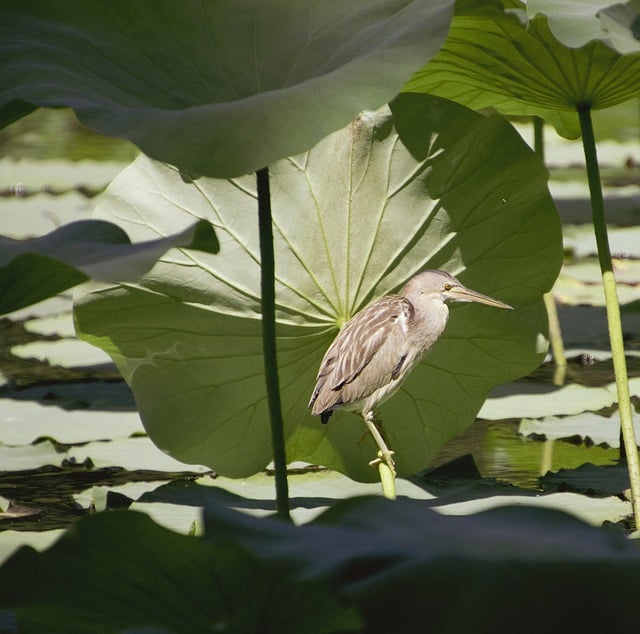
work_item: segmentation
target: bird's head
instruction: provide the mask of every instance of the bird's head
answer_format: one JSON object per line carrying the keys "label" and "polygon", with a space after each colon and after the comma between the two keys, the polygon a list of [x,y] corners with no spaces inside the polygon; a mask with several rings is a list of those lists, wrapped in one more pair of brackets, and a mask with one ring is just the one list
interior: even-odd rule
{"label": "bird's head", "polygon": [[403,289],[401,294],[414,302],[427,299],[440,301],[444,304],[466,302],[475,302],[498,308],[513,309],[510,305],[466,287],[455,277],[441,270],[425,270],[410,279]]}

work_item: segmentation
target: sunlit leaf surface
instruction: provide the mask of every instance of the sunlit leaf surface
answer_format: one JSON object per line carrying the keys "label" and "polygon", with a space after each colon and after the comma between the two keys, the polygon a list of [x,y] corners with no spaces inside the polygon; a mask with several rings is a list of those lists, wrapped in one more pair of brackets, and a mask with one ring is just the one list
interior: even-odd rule
{"label": "sunlit leaf surface", "polygon": [[[393,104],[403,128],[425,136],[424,156],[415,158],[402,146],[388,112],[362,114],[351,126],[326,138],[309,152],[275,164],[270,171],[275,234],[279,366],[289,460],[305,460],[329,466],[362,480],[376,478],[368,464],[376,450],[358,417],[340,411],[326,427],[306,409],[321,356],[343,322],[375,298],[398,289],[410,276],[424,268],[446,268],[470,286],[511,303],[516,311],[497,311],[478,306],[454,308],[446,336],[410,377],[403,389],[380,410],[401,473],[413,473],[426,465],[440,445],[470,424],[492,386],[529,372],[542,360],[546,319],[540,296],[552,285],[560,266],[560,225],[546,187],[546,173],[509,124],[499,118],[486,119],[450,102],[419,96]],[[260,337],[259,261],[254,179],[249,176],[229,181],[200,179],[187,185],[175,170],[142,157],[116,179],[97,206],[100,217],[115,219],[138,239],[161,235],[186,219],[206,218],[214,224],[222,249],[215,257],[188,251],[172,251],[139,285],[103,288],[84,294],[75,313],[83,336],[110,353],[133,390],[146,429],[159,446],[183,461],[205,464],[228,476],[246,476],[264,467],[271,459]]]}
{"label": "sunlit leaf surface", "polygon": [[455,17],[446,42],[438,54],[405,85],[404,90],[411,92],[424,92],[448,98],[475,109],[491,107],[509,115],[537,115],[554,124],[560,133],[574,138],[578,133],[576,108],[604,109],[640,95],[640,53],[624,55],[606,45],[602,40],[591,41],[576,49],[559,42],[550,30],[547,16],[540,14],[523,24],[516,14],[481,10],[476,14],[460,14]]}

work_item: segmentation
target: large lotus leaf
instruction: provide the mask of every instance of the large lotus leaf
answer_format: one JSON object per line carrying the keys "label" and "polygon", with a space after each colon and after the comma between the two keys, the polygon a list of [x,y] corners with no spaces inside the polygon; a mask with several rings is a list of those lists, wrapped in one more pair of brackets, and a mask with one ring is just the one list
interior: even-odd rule
{"label": "large lotus leaf", "polygon": [[452,99],[475,109],[493,107],[510,115],[537,115],[554,124],[560,133],[566,136],[578,136],[577,109],[581,107],[596,109],[607,108],[640,95],[640,53],[623,55],[599,40],[592,41],[578,48],[572,48],[558,41],[550,30],[547,17],[539,14],[524,25],[514,14],[495,11],[455,15],[446,43],[438,54],[409,80],[403,89],[409,92],[424,92]]}
{"label": "large lotus leaf", "polygon": [[40,237],[20,241],[0,235],[0,314],[13,311],[54,295],[91,278],[102,281],[127,281],[139,278],[151,269],[156,259],[171,247],[181,246],[216,253],[219,247],[216,237],[209,223],[205,221],[191,222],[188,228],[176,228],[176,233],[159,238],[148,235],[146,240],[133,245],[125,232],[115,224],[99,220],[85,220],[70,223]]}
{"label": "large lotus leaf", "polygon": [[360,620],[355,610],[336,598],[336,591],[323,579],[300,581],[281,566],[251,554],[232,544],[213,545],[200,538],[180,535],[159,526],[144,514],[132,512],[107,512],[84,518],[43,554],[28,548],[19,549],[0,569],[0,632],[84,634],[115,634],[125,632],[164,634],[218,632],[303,632],[314,633],[360,631]]}
{"label": "large lotus leaf", "polygon": [[[471,423],[490,388],[536,368],[546,348],[546,317],[541,297],[552,285],[561,264],[560,224],[546,186],[547,172],[509,124],[499,117],[485,118],[449,101],[418,95],[413,98],[415,119],[402,124],[429,143],[425,158],[414,158],[399,140],[388,111],[362,114],[351,126],[329,136],[307,153],[277,163],[270,168],[276,260],[278,354],[288,459],[317,462],[366,481],[377,474],[367,466],[376,449],[358,416],[339,411],[325,427],[306,408],[321,357],[344,321],[382,294],[397,290],[411,275],[425,268],[446,268],[472,287],[511,303],[516,311],[503,311],[475,305],[453,308],[447,334],[409,378],[401,392],[379,409],[401,474],[413,473],[425,466],[437,449]],[[215,227],[222,247],[219,256],[173,250],[137,285],[96,289],[79,298],[75,311],[80,332],[112,355],[133,390],[145,426],[154,442],[183,461],[207,464],[228,476],[246,476],[264,467],[271,458],[260,333],[260,273],[254,178],[248,176],[228,181],[203,179],[186,185],[175,170],[142,157],[115,179],[96,207],[104,218],[114,217],[141,240],[152,231],[167,232],[186,217],[208,218]]]}
{"label": "large lotus leaf", "polygon": [[345,125],[363,108],[378,108],[394,96],[409,76],[436,52],[446,37],[451,17],[452,0],[372,0],[356,3],[339,0],[291,0],[247,1],[159,0],[152,3],[123,0],[69,2],[65,0],[4,1],[0,26],[0,75],[3,79],[0,101],[0,125],[6,125],[34,106],[72,106],[81,121],[100,133],[131,139],[148,155],[198,174],[222,177],[244,174],[288,156],[306,150],[327,134]]}
{"label": "large lotus leaf", "polygon": [[291,565],[302,579],[328,577],[362,611],[366,632],[426,632],[442,634],[513,632],[531,633],[564,631],[567,623],[583,632],[634,629],[638,617],[633,611],[617,608],[621,599],[634,603],[640,574],[640,548],[620,532],[592,527],[563,512],[517,505],[462,517],[445,517],[429,508],[423,500],[399,499],[392,503],[380,497],[364,497],[341,500],[310,524],[296,527],[268,518],[257,519],[210,502],[205,508],[205,540],[242,545],[250,552],[272,562]]}

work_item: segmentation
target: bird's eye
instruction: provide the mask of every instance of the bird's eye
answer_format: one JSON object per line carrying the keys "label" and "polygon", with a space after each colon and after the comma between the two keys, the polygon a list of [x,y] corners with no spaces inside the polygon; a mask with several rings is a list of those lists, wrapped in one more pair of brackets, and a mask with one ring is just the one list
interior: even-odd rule
{"label": "bird's eye", "polygon": [[444,290],[447,291],[451,290],[452,286],[453,285],[449,283],[445,283],[444,286]]}

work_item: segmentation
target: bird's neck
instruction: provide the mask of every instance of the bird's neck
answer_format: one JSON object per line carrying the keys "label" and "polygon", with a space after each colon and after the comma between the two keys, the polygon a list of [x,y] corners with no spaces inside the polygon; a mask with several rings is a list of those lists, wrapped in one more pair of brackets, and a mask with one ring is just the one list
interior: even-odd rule
{"label": "bird's neck", "polygon": [[442,334],[447,324],[449,316],[449,308],[445,303],[438,299],[428,299],[414,304],[414,335],[416,340],[423,352],[433,346]]}

